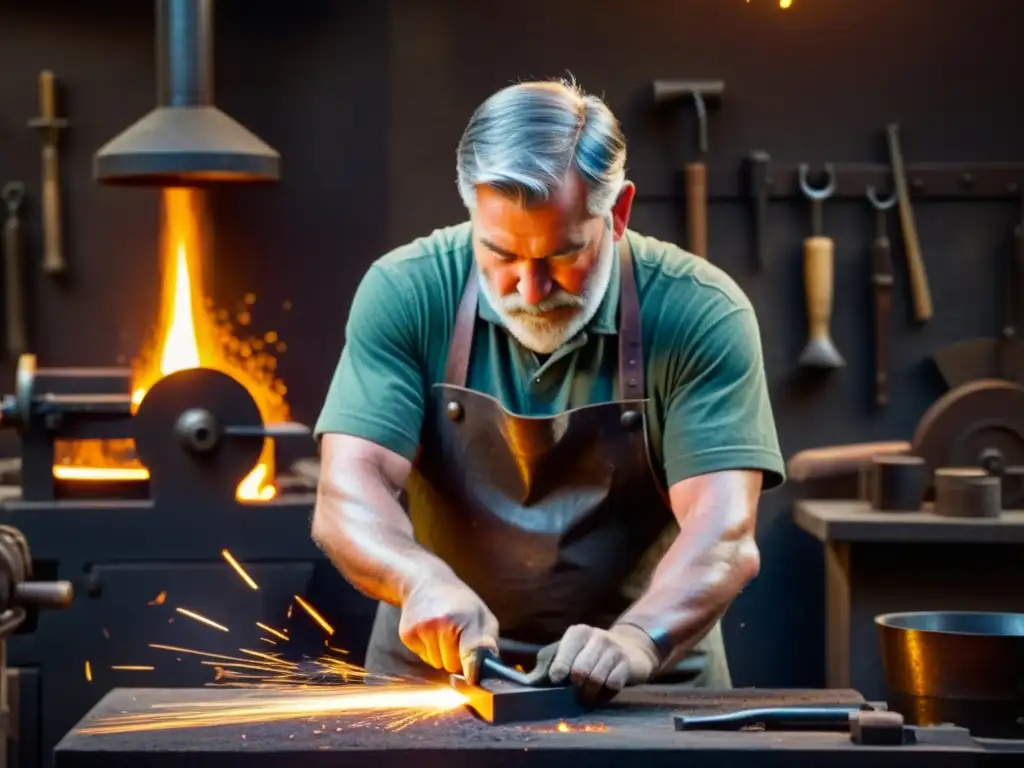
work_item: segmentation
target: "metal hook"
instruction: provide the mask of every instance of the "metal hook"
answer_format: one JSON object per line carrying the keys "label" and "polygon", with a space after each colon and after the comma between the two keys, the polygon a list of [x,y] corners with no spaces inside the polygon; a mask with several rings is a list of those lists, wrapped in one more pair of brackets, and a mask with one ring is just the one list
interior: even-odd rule
{"label": "metal hook", "polygon": [[0,196],[6,204],[8,211],[12,214],[16,213],[21,204],[24,197],[24,184],[19,181],[13,181],[8,183],[4,186]]}
{"label": "metal hook", "polygon": [[822,201],[832,196],[836,188],[836,176],[833,164],[825,164],[824,171],[828,182],[824,188],[815,188],[811,187],[808,181],[809,167],[807,164],[800,164],[799,169],[799,184],[804,195],[810,199],[816,201]]}
{"label": "metal hook", "polygon": [[898,201],[898,196],[895,190],[892,192],[889,198],[883,200],[878,197],[874,186],[869,185],[866,189],[866,195],[871,205],[878,211],[884,211],[892,208]]}

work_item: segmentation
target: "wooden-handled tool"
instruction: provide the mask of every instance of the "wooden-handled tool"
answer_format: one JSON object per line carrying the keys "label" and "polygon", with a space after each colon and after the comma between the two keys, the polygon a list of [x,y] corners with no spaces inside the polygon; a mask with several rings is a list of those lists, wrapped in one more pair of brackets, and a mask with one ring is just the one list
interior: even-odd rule
{"label": "wooden-handled tool", "polygon": [[67,126],[67,120],[56,117],[56,86],[53,72],[43,70],[39,76],[39,117],[30,120],[29,126],[39,130],[42,138],[42,201],[43,223],[43,268],[48,274],[57,275],[64,273],[67,267],[62,246],[60,180],[58,142],[59,131]]}
{"label": "wooden-handled tool", "polygon": [[846,364],[832,340],[830,329],[833,306],[834,280],[834,244],[832,239],[823,235],[823,202],[833,194],[837,183],[834,168],[827,164],[825,169],[828,180],[824,188],[812,188],[808,181],[809,166],[801,165],[799,169],[799,179],[802,192],[812,203],[812,235],[804,240],[804,277],[809,337],[798,363],[805,367],[828,369],[841,368]]}
{"label": "wooden-handled tool", "polygon": [[684,164],[684,176],[687,216],[686,226],[689,251],[704,258],[708,256],[707,185],[707,168],[704,159],[708,153],[707,108],[711,103],[717,103],[724,94],[725,85],[723,81],[662,81],[653,82],[655,104],[674,103],[685,98],[693,99],[698,121],[698,148],[700,159]]}
{"label": "wooden-handled tool", "polygon": [[913,306],[916,320],[923,323],[931,319],[933,315],[932,299],[920,247],[900,145],[898,124],[890,123],[886,129],[895,189],[898,198],[901,229],[908,265],[908,275],[911,289]]}
{"label": "wooden-handled tool", "polygon": [[875,236],[871,246],[872,270],[871,277],[874,303],[875,355],[875,403],[879,406],[888,405],[889,395],[888,363],[889,349],[889,333],[891,314],[893,278],[893,267],[891,255],[891,245],[887,232],[886,218],[887,212],[897,203],[898,197],[894,194],[883,200],[878,197],[873,187],[867,187],[866,195],[875,213]]}
{"label": "wooden-handled tool", "polygon": [[4,315],[4,351],[8,359],[17,359],[28,350],[28,341],[25,273],[22,247],[23,243],[20,218],[20,210],[24,197],[24,184],[18,180],[5,185],[0,195],[6,209],[6,219],[4,225],[4,251],[3,255],[5,300]]}
{"label": "wooden-handled tool", "polygon": [[803,482],[807,480],[830,478],[857,471],[866,466],[876,457],[908,454],[911,449],[911,443],[903,441],[861,443],[809,449],[794,454],[787,463],[787,475],[793,482]]}

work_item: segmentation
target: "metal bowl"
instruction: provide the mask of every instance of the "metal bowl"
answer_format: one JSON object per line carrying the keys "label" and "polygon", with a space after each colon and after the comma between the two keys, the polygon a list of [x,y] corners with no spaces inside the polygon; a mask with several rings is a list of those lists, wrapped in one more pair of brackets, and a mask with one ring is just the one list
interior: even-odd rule
{"label": "metal bowl", "polygon": [[975,736],[1002,738],[1024,738],[1024,614],[1008,613],[939,611],[895,613],[875,617],[890,708],[903,714],[908,723],[919,725],[951,723],[970,729]]}

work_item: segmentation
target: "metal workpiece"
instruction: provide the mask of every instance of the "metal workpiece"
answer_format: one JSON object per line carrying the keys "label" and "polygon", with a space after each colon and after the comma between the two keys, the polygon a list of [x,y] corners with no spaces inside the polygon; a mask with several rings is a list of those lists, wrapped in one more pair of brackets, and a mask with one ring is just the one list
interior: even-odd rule
{"label": "metal workpiece", "polygon": [[495,678],[482,679],[474,686],[461,677],[453,676],[451,686],[467,698],[467,707],[478,717],[488,723],[496,725],[522,722],[567,719],[576,717],[587,711],[580,701],[578,688],[572,684],[543,687],[535,687]]}
{"label": "metal workpiece", "polygon": [[213,0],[156,0],[156,108],[98,150],[94,158],[94,178],[105,184],[173,186],[195,186],[225,183],[276,182],[280,174],[280,154],[261,139],[216,107],[214,103]]}

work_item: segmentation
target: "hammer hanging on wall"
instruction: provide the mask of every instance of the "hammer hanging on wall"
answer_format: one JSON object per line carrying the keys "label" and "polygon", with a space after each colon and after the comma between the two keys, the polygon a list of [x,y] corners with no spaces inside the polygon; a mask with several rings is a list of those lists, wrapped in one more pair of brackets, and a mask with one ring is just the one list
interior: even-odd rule
{"label": "hammer hanging on wall", "polygon": [[66,271],[66,264],[62,247],[61,224],[61,211],[58,137],[59,131],[68,125],[67,120],[56,117],[56,92],[55,79],[52,72],[44,70],[39,74],[39,116],[29,121],[29,126],[38,129],[42,138],[42,187],[43,243],[44,247],[43,262],[44,271],[52,275],[58,275]]}
{"label": "hammer hanging on wall", "polygon": [[708,150],[707,123],[707,107],[720,101],[724,93],[725,85],[723,81],[690,81],[660,80],[653,83],[654,102],[660,105],[680,102],[684,99],[692,99],[696,112],[698,124],[698,159],[684,165],[685,188],[687,211],[687,234],[689,251],[704,258],[708,258],[707,207],[707,171],[705,160]]}

